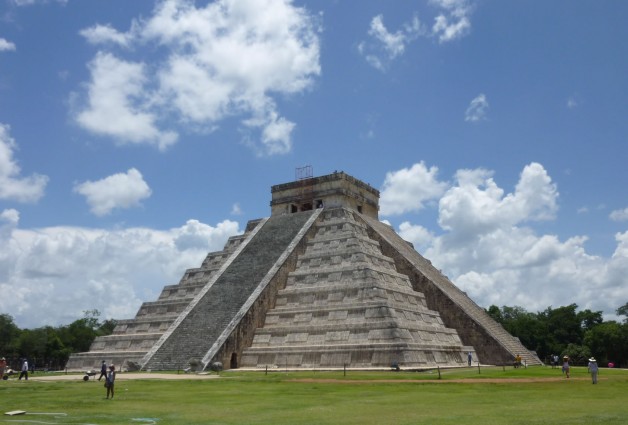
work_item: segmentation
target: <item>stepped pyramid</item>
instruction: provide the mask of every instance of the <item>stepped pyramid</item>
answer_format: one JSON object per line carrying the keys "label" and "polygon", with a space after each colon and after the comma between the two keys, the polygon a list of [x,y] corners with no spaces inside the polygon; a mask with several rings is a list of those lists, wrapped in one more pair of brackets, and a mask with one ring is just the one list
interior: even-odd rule
{"label": "stepped pyramid", "polygon": [[143,303],[134,319],[119,321],[112,335],[97,338],[87,353],[72,354],[66,367],[70,370],[95,369],[103,359],[129,368],[160,370],[186,369],[192,364],[200,364],[203,369],[219,361],[227,368],[389,368],[393,365],[411,369],[466,366],[468,353],[484,364],[509,364],[517,353],[529,364],[541,364],[539,359],[506,331],[387,225],[378,220],[379,191],[341,171],[326,176],[306,178],[272,187],[271,214],[269,218],[249,221],[243,235],[231,237],[221,252],[209,253],[199,268],[187,270],[178,285],[165,286],[157,301]]}

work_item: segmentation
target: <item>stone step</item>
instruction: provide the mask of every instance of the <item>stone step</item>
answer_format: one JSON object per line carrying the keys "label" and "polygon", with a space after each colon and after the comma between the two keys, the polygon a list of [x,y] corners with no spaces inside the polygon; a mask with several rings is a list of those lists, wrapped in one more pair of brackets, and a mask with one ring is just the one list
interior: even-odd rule
{"label": "stone step", "polygon": [[[451,366],[458,365],[466,354],[456,331],[445,327],[438,313],[426,308],[424,295],[413,290],[408,277],[397,272],[394,261],[381,252],[379,243],[370,239],[365,230],[367,225],[356,221],[349,209],[324,210],[316,226],[317,232],[307,243],[305,252],[299,256],[295,272],[290,273],[285,288],[278,292],[275,307],[267,313],[264,326],[256,331],[252,348],[264,347],[267,353],[292,349],[294,356],[304,358],[320,347],[332,348],[353,346],[345,355],[363,355],[350,351],[357,347],[366,352],[373,352],[378,344],[397,342],[396,352],[402,351],[413,352],[419,348],[428,352],[436,347],[456,351]],[[380,361],[369,356],[363,360],[372,367],[380,365]],[[251,349],[246,349],[242,355],[250,360],[255,357]],[[322,358],[313,362],[327,363]],[[293,351],[299,346],[300,353]],[[395,356],[394,352],[385,356]]]}
{"label": "stone step", "polygon": [[196,303],[177,324],[176,330],[166,335],[154,352],[145,362],[144,367],[156,370],[167,364],[186,368],[191,359],[202,359],[256,288],[259,283],[307,221],[313,212],[270,217],[201,298]]}

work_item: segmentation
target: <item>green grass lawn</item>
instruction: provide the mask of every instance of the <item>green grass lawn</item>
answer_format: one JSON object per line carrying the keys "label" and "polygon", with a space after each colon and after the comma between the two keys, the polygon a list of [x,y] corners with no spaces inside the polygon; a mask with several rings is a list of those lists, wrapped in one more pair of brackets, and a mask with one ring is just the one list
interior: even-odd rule
{"label": "green grass lawn", "polygon": [[[265,373],[225,372],[216,380],[118,380],[115,400],[106,400],[102,382],[91,380],[85,383],[78,374],[74,381],[18,381],[14,378],[0,382],[0,413],[15,410],[26,410],[28,414],[17,416],[0,415],[0,423],[102,424],[413,424],[489,425],[494,424],[618,424],[628,424],[628,370],[601,370],[599,385],[592,385],[585,368],[573,368],[572,379],[563,379],[560,370],[543,367],[532,367],[525,369],[482,368],[480,375],[476,368],[442,372],[440,383],[437,372],[346,372],[281,372]],[[62,413],[66,415],[36,415],[32,413]]]}

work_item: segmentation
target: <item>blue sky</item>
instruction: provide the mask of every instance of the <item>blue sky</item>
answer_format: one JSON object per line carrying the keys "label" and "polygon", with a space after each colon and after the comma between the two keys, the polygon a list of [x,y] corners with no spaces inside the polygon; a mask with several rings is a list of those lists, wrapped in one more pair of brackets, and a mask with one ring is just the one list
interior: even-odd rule
{"label": "blue sky", "polygon": [[248,220],[270,215],[270,186],[295,179],[295,168],[311,164],[315,176],[342,170],[381,190],[381,216],[480,305],[521,306],[531,311],[571,304],[604,312],[608,319],[628,300],[628,180],[626,173],[628,122],[628,3],[615,1],[499,1],[495,0],[351,1],[224,0],[218,2],[97,0],[0,0],[0,312],[10,314],[21,327],[67,324],[95,307],[106,318],[133,318],[142,301],[155,300],[164,285],[177,283],[186,268],[198,266],[208,251],[221,250],[228,236],[242,232]]}

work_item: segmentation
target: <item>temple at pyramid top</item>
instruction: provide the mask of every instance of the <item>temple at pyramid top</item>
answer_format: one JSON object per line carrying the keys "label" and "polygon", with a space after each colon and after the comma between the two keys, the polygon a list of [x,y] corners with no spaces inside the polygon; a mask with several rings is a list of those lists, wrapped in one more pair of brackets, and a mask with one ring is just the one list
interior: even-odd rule
{"label": "temple at pyramid top", "polygon": [[372,218],[378,219],[379,199],[379,191],[367,184],[343,172],[336,172],[323,176],[306,178],[287,183],[275,185],[271,188],[272,199],[270,203],[272,216],[277,215],[307,211],[324,207],[328,208],[345,207]]}

